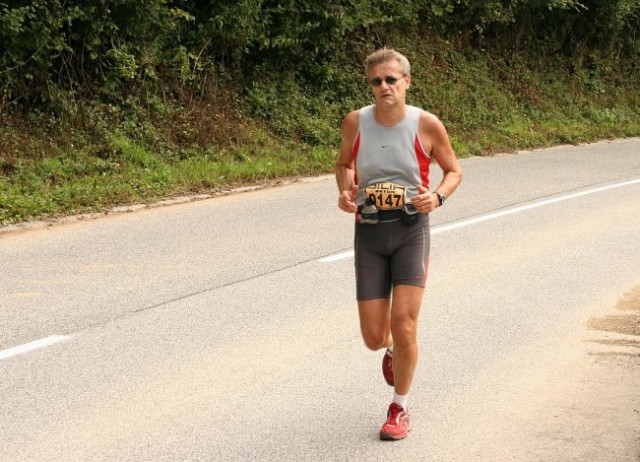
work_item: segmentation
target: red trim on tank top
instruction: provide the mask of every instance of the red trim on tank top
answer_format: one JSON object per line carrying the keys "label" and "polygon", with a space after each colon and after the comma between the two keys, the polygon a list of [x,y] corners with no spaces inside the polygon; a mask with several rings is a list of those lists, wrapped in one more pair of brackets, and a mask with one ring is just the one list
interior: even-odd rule
{"label": "red trim on tank top", "polygon": [[[357,158],[359,151],[361,134],[362,133],[358,132],[352,148],[352,158],[353,156],[354,167],[357,166]],[[355,172],[354,177],[354,181],[357,186],[358,183],[357,168],[354,168]]]}
{"label": "red trim on tank top", "polygon": [[417,133],[414,140],[414,144],[416,156],[419,167],[421,182],[424,187],[429,188],[429,177],[430,159],[423,149],[418,135]]}

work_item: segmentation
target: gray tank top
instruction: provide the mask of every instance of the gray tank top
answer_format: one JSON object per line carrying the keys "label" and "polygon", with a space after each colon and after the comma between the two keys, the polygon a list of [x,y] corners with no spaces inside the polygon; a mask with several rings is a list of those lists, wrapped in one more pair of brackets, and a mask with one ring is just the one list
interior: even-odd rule
{"label": "gray tank top", "polygon": [[407,197],[412,198],[418,194],[417,184],[421,184],[427,188],[429,187],[429,170],[430,158],[423,148],[418,135],[418,124],[422,110],[414,106],[408,106],[405,116],[399,123],[392,127],[385,127],[378,124],[374,116],[374,105],[359,109],[359,129],[353,149],[356,168],[356,181],[360,190],[356,200],[359,205],[364,202],[364,195],[362,191],[365,187],[376,183],[387,182],[395,183],[407,187]]}

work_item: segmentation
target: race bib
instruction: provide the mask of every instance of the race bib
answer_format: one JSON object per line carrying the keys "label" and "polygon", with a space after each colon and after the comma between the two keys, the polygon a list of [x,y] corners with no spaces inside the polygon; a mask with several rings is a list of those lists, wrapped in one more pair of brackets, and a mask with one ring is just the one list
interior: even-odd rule
{"label": "race bib", "polygon": [[407,187],[392,183],[376,183],[365,188],[364,192],[366,198],[370,199],[379,210],[387,210],[400,209],[405,205],[406,199],[406,188]]}

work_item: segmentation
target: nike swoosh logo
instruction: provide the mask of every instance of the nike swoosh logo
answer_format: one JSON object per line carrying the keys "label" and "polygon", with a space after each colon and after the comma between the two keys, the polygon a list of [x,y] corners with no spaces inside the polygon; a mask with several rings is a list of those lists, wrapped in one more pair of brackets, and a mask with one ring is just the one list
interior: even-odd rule
{"label": "nike swoosh logo", "polygon": [[388,147],[391,145],[381,145],[381,146],[383,149]]}

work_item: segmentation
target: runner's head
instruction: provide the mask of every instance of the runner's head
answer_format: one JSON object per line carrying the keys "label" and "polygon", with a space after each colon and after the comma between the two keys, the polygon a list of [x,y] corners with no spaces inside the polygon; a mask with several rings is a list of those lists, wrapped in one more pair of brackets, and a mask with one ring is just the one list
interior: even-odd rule
{"label": "runner's head", "polygon": [[410,75],[411,69],[410,63],[407,57],[393,49],[384,47],[371,53],[365,60],[365,71],[367,75],[377,65],[391,61],[397,61],[400,66],[399,68],[403,75],[404,76]]}
{"label": "runner's head", "polygon": [[366,75],[371,90],[376,100],[376,104],[381,108],[400,108],[406,104],[406,92],[410,85],[411,80],[410,71],[410,65],[408,59],[403,55],[395,50],[387,48],[383,48],[374,52],[367,57],[365,61]]}

